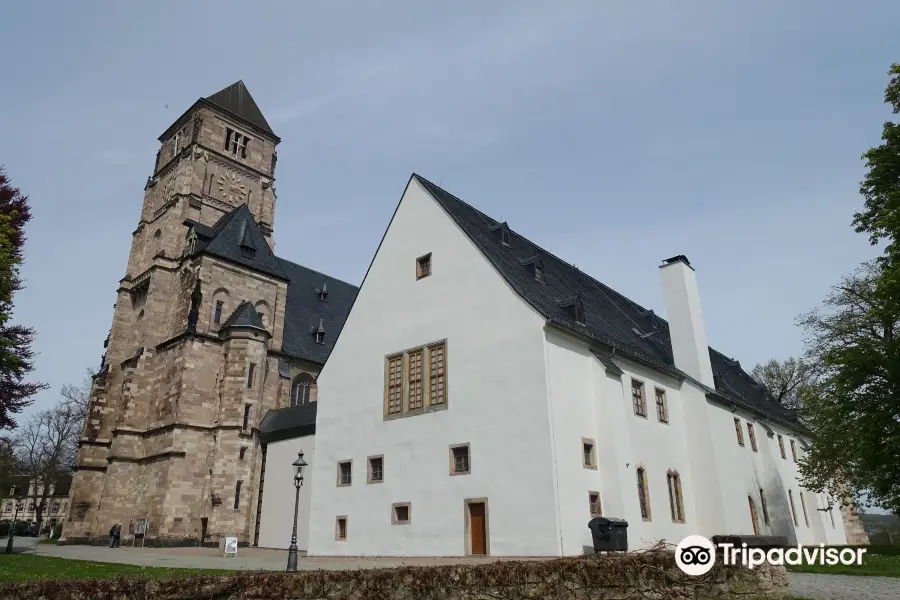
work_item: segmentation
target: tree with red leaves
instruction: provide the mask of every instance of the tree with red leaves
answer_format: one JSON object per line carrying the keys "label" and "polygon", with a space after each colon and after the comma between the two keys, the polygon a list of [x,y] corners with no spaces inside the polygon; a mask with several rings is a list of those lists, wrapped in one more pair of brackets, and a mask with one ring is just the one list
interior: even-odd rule
{"label": "tree with red leaves", "polygon": [[46,388],[46,384],[25,381],[25,376],[33,370],[33,352],[30,348],[34,338],[34,330],[25,326],[12,324],[13,298],[16,291],[23,289],[18,269],[22,261],[22,249],[25,242],[24,227],[31,217],[26,196],[11,185],[4,169],[0,166],[0,429],[11,429],[17,426],[13,416],[31,403],[30,398],[39,391]]}

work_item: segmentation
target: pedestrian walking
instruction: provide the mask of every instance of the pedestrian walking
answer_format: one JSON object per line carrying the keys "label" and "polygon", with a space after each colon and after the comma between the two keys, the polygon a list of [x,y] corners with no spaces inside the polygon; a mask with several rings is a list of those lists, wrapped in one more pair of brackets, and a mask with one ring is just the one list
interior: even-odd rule
{"label": "pedestrian walking", "polygon": [[115,527],[114,542],[114,547],[117,548],[120,546],[121,533],[122,527],[122,523],[117,523]]}
{"label": "pedestrian walking", "polygon": [[115,546],[115,536],[117,524],[114,524],[109,531],[109,548],[114,548]]}

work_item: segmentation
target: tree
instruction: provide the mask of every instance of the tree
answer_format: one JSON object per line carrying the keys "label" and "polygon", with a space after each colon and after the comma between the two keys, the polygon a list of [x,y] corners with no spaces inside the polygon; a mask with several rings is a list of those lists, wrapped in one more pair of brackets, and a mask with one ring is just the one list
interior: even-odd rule
{"label": "tree", "polygon": [[24,227],[31,217],[27,197],[11,185],[4,169],[0,168],[0,429],[17,427],[13,416],[31,403],[30,398],[39,391],[46,388],[45,384],[25,381],[25,377],[33,370],[33,354],[31,347],[34,337],[33,329],[20,325],[11,324],[14,293],[22,288],[19,270],[22,259],[22,250],[25,242]]}
{"label": "tree", "polygon": [[787,408],[796,409],[800,408],[800,399],[803,388],[811,383],[814,377],[813,370],[806,361],[791,357],[781,362],[776,359],[772,359],[763,364],[757,364],[752,371],[751,374],[756,381],[765,386],[771,397]]}
{"label": "tree", "polygon": [[35,507],[37,524],[41,523],[53,488],[62,478],[70,473],[75,463],[79,440],[84,426],[90,389],[90,381],[88,377],[81,386],[66,385],[61,388],[62,400],[55,406],[34,416],[14,438],[16,458],[22,474],[27,475],[31,483],[28,494]]}
{"label": "tree", "polygon": [[879,263],[874,261],[864,265],[854,274],[843,279],[826,298],[823,308],[803,315],[799,321],[808,333],[807,345],[810,356],[822,366],[822,377],[802,390],[800,416],[815,436],[810,452],[799,462],[803,486],[816,492],[826,492],[833,498],[863,506],[876,504],[900,513],[900,364],[900,356],[893,332],[900,328],[900,313],[895,302],[884,300],[880,284],[883,273]]}

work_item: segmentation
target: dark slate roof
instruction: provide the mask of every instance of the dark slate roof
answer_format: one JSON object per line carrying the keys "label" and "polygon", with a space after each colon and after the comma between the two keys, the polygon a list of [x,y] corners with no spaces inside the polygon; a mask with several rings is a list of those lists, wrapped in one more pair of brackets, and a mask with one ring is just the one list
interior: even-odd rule
{"label": "dark slate roof", "polygon": [[[192,220],[183,221],[186,226],[192,227],[197,236],[193,254],[208,253],[288,282],[282,352],[289,356],[321,364],[326,361],[343,326],[358,291],[357,287],[274,255],[268,245],[247,206],[242,204],[230,213],[223,216],[211,227]],[[324,331],[323,344],[317,344],[315,333],[320,330]],[[252,256],[247,252],[252,248]]]}
{"label": "dark slate roof", "polygon": [[258,271],[272,275],[283,280],[288,279],[264,237],[247,205],[243,203],[231,212],[222,216],[212,228],[190,220],[184,221],[185,225],[193,227],[197,235],[194,254],[205,252]]}
{"label": "dark slate roof", "polygon": [[[688,377],[674,366],[668,323],[653,312],[644,308],[513,231],[509,231],[506,245],[501,240],[504,230],[503,224],[489,217],[428,180],[414,174],[416,178],[473,242],[515,291],[551,323],[593,339],[605,346],[680,378]],[[792,413],[774,400],[735,362],[710,347],[710,358],[716,381],[715,395],[757,411],[776,419],[794,423]],[[583,324],[575,321],[573,312],[568,308],[578,303],[583,307]],[[536,280],[530,266],[536,262],[543,265],[543,281]],[[604,355],[604,365],[611,361]]]}
{"label": "dark slate roof", "polygon": [[222,325],[220,330],[224,330],[232,327],[248,327],[266,331],[260,316],[250,301],[243,301],[235,310],[232,314]]}
{"label": "dark slate roof", "polygon": [[283,439],[299,437],[315,434],[317,407],[317,401],[296,406],[268,411],[258,427],[261,440],[267,443]]}
{"label": "dark slate roof", "polygon": [[[288,288],[285,311],[283,352],[288,355],[319,363],[324,363],[332,350],[358,292],[358,287],[281,258],[277,258],[278,262],[290,281]],[[323,344],[317,344],[315,334],[320,328],[324,331]],[[326,293],[324,301],[320,296],[323,286]]]}
{"label": "dark slate roof", "polygon": [[205,98],[206,101],[270,134],[276,136],[243,82],[239,81]]}

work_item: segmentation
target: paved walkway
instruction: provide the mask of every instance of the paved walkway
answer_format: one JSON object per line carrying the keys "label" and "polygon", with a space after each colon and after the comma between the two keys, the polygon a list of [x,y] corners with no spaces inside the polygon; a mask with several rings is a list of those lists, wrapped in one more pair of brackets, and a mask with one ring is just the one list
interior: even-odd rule
{"label": "paved walkway", "polygon": [[[253,548],[240,548],[236,557],[224,558],[216,548],[133,548],[124,546],[117,549],[92,546],[60,546],[35,544],[35,538],[16,538],[16,551],[30,551],[37,555],[92,561],[183,568],[242,570],[265,570],[282,571],[286,568],[287,551]],[[900,578],[874,577],[796,573],[788,573],[792,595],[817,600],[900,600]],[[411,565],[469,564],[493,560],[522,560],[497,558],[379,558],[303,557],[298,559],[298,570],[326,569],[331,570],[382,568]]]}
{"label": "paved walkway", "polygon": [[[33,552],[38,555],[92,561],[166,567],[239,570],[266,570],[281,571],[286,568],[287,551],[255,548],[239,548],[237,557],[223,557],[219,550],[211,548],[133,548],[125,546],[115,549],[106,547],[75,545],[70,546],[36,545]],[[468,564],[494,560],[510,560],[514,559],[453,557],[447,558],[397,558],[381,557],[359,558],[323,557],[302,557],[298,559],[298,570],[313,570],[317,569],[336,570],[370,568],[382,568],[411,565]]]}
{"label": "paved walkway", "polygon": [[791,592],[798,597],[816,600],[895,600],[900,599],[900,578],[863,576],[817,574],[799,573],[788,573]]}

